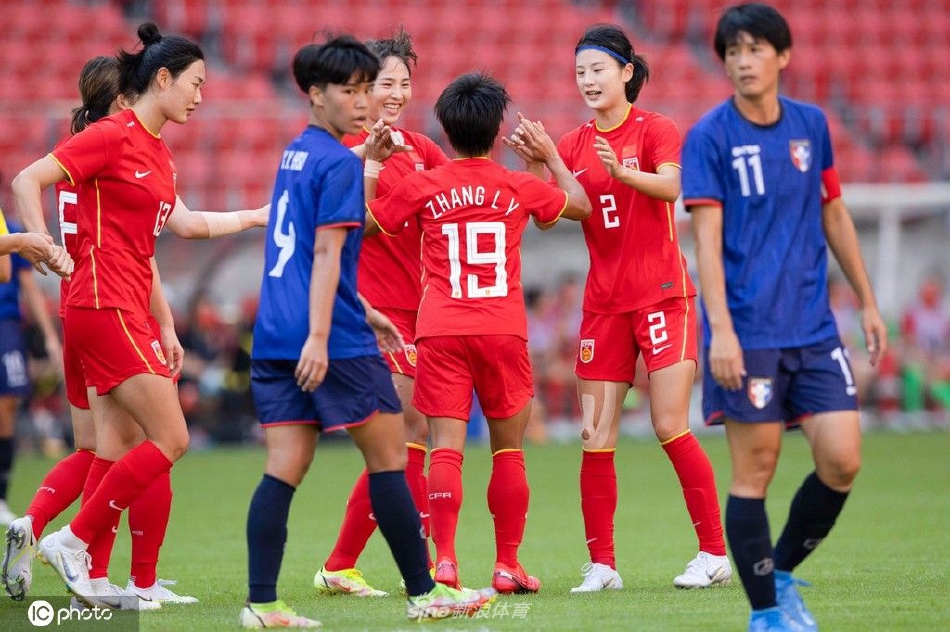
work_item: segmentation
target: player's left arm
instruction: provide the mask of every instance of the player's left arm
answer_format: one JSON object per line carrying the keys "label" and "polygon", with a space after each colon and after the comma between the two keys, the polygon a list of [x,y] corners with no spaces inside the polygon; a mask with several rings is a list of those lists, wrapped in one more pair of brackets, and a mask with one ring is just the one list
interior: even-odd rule
{"label": "player's left arm", "polygon": [[318,228],[316,234],[309,292],[309,333],[302,349],[295,373],[298,385],[306,392],[313,392],[322,382],[329,366],[328,345],[334,303],[340,276],[340,258],[349,227],[344,226],[329,226],[325,228]]}
{"label": "player's left arm", "polygon": [[194,211],[189,209],[180,197],[176,197],[175,206],[165,225],[177,236],[186,239],[207,239],[236,233],[257,227],[266,227],[269,217],[270,203],[261,208],[222,212]]}
{"label": "player's left arm", "polygon": [[45,298],[33,275],[33,270],[25,266],[18,271],[18,277],[23,296],[30,311],[43,333],[46,352],[53,363],[62,373],[62,347],[60,339],[49,312]]}
{"label": "player's left arm", "polygon": [[842,270],[856,294],[862,307],[861,323],[871,364],[876,365],[881,356],[887,350],[887,329],[880,314],[862,255],[855,227],[851,216],[840,195],[825,202],[822,209],[822,224],[827,241]]}
{"label": "player's left arm", "polygon": [[166,357],[166,365],[173,377],[180,372],[183,366],[184,350],[176,334],[173,314],[164,292],[157,264],[155,257],[150,257],[150,264],[152,271],[152,289],[150,297],[150,311],[159,326],[160,342]]}
{"label": "player's left arm", "polygon": [[656,199],[672,203],[679,197],[681,190],[681,171],[679,165],[672,163],[664,163],[659,165],[656,174],[629,168],[622,165],[607,140],[598,136],[595,140],[595,150],[602,163],[610,176],[644,194]]}

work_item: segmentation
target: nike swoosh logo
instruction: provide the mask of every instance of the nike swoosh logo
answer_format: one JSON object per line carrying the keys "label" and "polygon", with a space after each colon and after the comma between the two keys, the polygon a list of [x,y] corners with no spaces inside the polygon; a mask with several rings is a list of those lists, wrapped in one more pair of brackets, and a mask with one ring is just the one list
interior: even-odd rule
{"label": "nike swoosh logo", "polygon": [[60,557],[62,564],[63,570],[69,582],[74,582],[78,578],[78,574],[71,571],[70,567],[67,563],[64,557],[61,554]]}
{"label": "nike swoosh logo", "polygon": [[151,173],[151,170],[143,172],[136,170],[134,176],[135,174],[135,178],[139,179],[143,178],[147,176]]}
{"label": "nike swoosh logo", "polygon": [[430,514],[420,512],[420,519],[425,519],[430,517]]}
{"label": "nike swoosh logo", "polygon": [[115,510],[120,511],[120,512],[125,510],[121,507],[116,504],[114,500],[110,500],[108,504],[109,504],[109,507]]}
{"label": "nike swoosh logo", "polygon": [[587,168],[575,171],[572,170],[572,174],[575,178],[587,171]]}
{"label": "nike swoosh logo", "polygon": [[652,351],[653,355],[657,355],[658,354],[664,350],[671,347],[672,343],[659,347],[655,347]]}
{"label": "nike swoosh logo", "polygon": [[597,537],[586,540],[586,544],[589,544],[594,541],[598,539],[596,538]]}

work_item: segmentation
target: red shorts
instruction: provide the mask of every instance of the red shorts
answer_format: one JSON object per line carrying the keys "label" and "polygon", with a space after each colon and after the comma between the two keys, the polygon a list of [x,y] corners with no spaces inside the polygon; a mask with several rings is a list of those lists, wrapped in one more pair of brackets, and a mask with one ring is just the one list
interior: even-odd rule
{"label": "red shorts", "polygon": [[65,323],[65,318],[62,318],[64,335],[63,346],[64,382],[65,380],[67,399],[71,405],[84,410],[89,410],[90,406],[86,388],[86,381],[85,372],[78,353],[72,341],[72,337],[64,334],[67,330]]}
{"label": "red shorts", "polygon": [[412,404],[426,416],[469,420],[472,403],[472,391],[476,393],[485,416],[492,419],[503,419],[513,416],[527,405],[534,395],[531,368],[526,341],[518,336],[509,335],[429,336],[417,342],[419,360]]}
{"label": "red shorts", "polygon": [[625,382],[633,383],[638,355],[642,353],[648,373],[684,361],[697,359],[697,325],[695,305],[692,297],[675,297],[637,311],[612,314],[604,314],[584,311],[580,334],[580,342],[574,372],[580,379]]}
{"label": "red shorts", "polygon": [[383,357],[390,369],[390,373],[406,375],[411,378],[416,378],[417,349],[414,343],[415,338],[417,313],[416,311],[391,308],[377,308],[392,321],[402,335],[405,343],[405,349],[400,353],[382,353]]}
{"label": "red shorts", "polygon": [[170,377],[165,358],[159,339],[149,324],[150,317],[115,308],[97,309],[68,306],[65,319],[66,339],[71,341],[85,371],[86,385],[95,387],[98,395],[104,395],[133,375],[148,373]]}

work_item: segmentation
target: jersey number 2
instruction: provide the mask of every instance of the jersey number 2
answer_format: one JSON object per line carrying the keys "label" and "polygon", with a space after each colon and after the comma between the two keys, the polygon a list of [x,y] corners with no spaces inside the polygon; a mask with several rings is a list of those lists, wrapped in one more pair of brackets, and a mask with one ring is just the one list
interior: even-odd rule
{"label": "jersey number 2", "polygon": [[[467,274],[466,298],[504,297],[508,292],[505,249],[506,239],[505,225],[501,222],[469,222],[465,224],[466,240],[466,265],[495,265],[495,284],[479,288],[477,274]],[[463,294],[461,285],[462,265],[460,257],[460,235],[458,223],[447,223],[442,226],[442,234],[448,236],[448,256],[450,267],[451,298],[462,298]],[[478,240],[480,235],[491,235],[494,241],[494,250],[484,252],[478,251]]]}

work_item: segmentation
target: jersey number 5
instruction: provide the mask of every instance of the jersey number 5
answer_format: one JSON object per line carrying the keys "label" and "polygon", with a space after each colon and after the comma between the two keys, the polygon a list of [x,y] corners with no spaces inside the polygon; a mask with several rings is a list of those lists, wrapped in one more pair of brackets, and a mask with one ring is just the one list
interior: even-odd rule
{"label": "jersey number 5", "polygon": [[[466,240],[466,265],[495,265],[495,284],[479,288],[477,274],[467,274],[466,298],[504,297],[508,292],[505,249],[506,239],[505,225],[501,222],[470,222],[465,224]],[[462,263],[460,259],[460,235],[458,223],[447,223],[442,226],[442,234],[448,236],[448,256],[450,267],[450,279],[452,298],[462,298],[463,294],[461,285]],[[493,237],[494,250],[483,252],[478,250],[479,235],[489,235]]]}
{"label": "jersey number 5", "polygon": [[78,197],[77,193],[69,191],[62,191],[59,193],[58,206],[59,222],[61,233],[62,243],[65,244],[66,239],[65,235],[72,235],[77,234],[77,222],[67,222],[65,219],[65,208],[66,204],[78,205]]}

